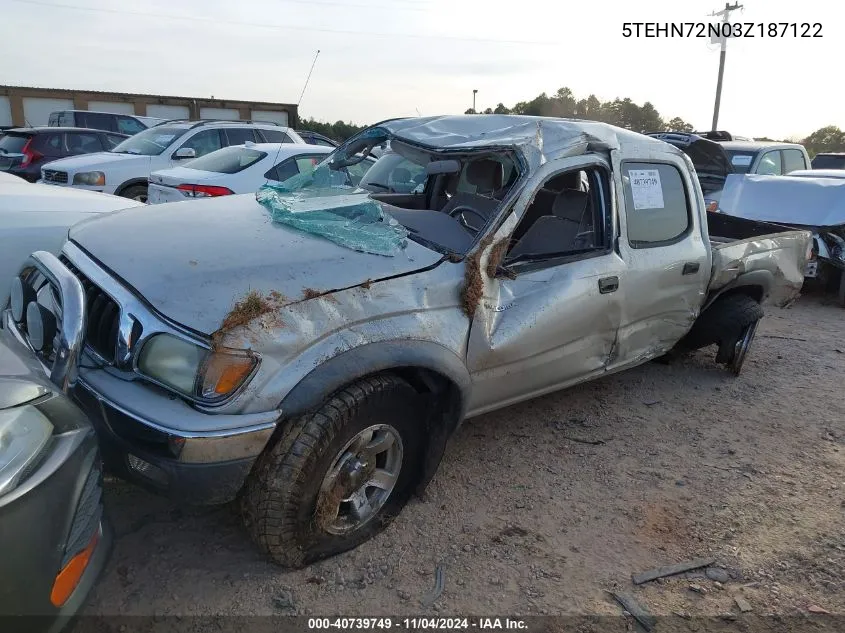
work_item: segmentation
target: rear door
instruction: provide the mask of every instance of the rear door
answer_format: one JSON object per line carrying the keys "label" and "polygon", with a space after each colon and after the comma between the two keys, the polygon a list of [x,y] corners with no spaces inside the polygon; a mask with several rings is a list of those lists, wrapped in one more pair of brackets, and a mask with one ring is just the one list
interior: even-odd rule
{"label": "rear door", "polygon": [[77,112],[76,117],[80,127],[90,128],[107,131],[117,132],[116,115],[107,113],[91,112]]}
{"label": "rear door", "polygon": [[74,132],[65,133],[67,151],[69,156],[80,155],[102,151],[102,146],[99,133],[93,131],[87,132]]}
{"label": "rear door", "polygon": [[710,273],[710,252],[701,223],[703,201],[698,183],[690,177],[690,171],[681,157],[669,153],[642,160],[615,160],[616,173],[620,174],[618,199],[622,202],[620,216],[621,229],[618,244],[619,253],[629,265],[623,287],[622,317],[616,358],[609,368],[638,363],[668,351],[690,328],[703,302]]}

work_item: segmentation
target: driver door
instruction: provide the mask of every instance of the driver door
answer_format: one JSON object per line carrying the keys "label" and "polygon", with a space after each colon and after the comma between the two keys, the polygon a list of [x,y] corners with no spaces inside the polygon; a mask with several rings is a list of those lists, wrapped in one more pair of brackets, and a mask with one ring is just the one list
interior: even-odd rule
{"label": "driver door", "polygon": [[[597,156],[562,159],[542,166],[532,188],[528,187],[515,205],[515,211],[498,230],[487,255],[505,238],[510,246],[503,262],[508,274],[485,275],[486,264],[481,265],[485,292],[476,310],[469,337],[467,361],[473,380],[473,393],[468,412],[473,415],[549,392],[604,372],[613,355],[621,319],[620,285],[625,277],[625,263],[613,248],[616,231],[608,164]],[[569,201],[586,201],[583,208]]]}

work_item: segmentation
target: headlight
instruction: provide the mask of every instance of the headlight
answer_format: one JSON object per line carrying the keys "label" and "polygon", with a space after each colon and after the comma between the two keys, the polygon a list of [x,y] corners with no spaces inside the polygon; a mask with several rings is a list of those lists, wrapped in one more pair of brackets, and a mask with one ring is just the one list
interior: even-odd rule
{"label": "headlight", "polygon": [[138,368],[144,375],[189,397],[210,401],[223,399],[237,390],[252,373],[258,362],[257,356],[248,351],[234,350],[221,350],[211,351],[180,338],[166,334],[160,334],[151,338],[142,349],[138,364]]}
{"label": "headlight", "polygon": [[36,461],[51,438],[53,426],[34,406],[25,406],[0,411],[0,496],[14,489],[32,464]]}
{"label": "headlight", "polygon": [[76,185],[101,186],[105,185],[105,176],[103,172],[95,171],[91,172],[83,172],[75,174],[73,178],[73,184]]}

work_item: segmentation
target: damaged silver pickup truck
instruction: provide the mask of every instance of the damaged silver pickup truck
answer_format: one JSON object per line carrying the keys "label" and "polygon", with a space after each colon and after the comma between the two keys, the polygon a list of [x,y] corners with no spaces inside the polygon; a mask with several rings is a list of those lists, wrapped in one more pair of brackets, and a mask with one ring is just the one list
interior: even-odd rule
{"label": "damaged silver pickup truck", "polygon": [[[247,195],[130,209],[73,227],[60,257],[35,252],[13,281],[11,308],[4,313],[3,337],[37,356],[54,381],[74,396],[96,424],[107,467],[126,478],[187,502],[218,503],[240,498],[247,526],[258,545],[278,563],[294,567],[349,549],[376,534],[435,473],[448,439],[463,419],[647,362],[675,350],[718,345],[717,360],[738,374],[767,299],[779,304],[792,300],[800,289],[811,235],[725,217],[720,237],[709,235],[702,193],[689,158],[669,144],[597,122],[486,115],[394,120],[369,128],[333,153],[312,172]],[[383,179],[364,177],[361,190],[346,185],[345,170],[387,140],[395,169]],[[397,191],[389,181],[415,184]]]}

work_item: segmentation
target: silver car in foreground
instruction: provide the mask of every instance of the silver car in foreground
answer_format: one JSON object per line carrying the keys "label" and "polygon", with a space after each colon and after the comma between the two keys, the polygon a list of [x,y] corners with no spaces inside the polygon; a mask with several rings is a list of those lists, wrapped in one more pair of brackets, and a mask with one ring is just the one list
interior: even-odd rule
{"label": "silver car in foreground", "polygon": [[[353,547],[380,531],[435,473],[449,437],[463,419],[643,363],[671,353],[717,344],[717,360],[738,374],[762,314],[761,302],[791,302],[801,287],[810,234],[721,216],[718,237],[710,235],[703,198],[692,164],[680,150],[662,141],[599,123],[527,117],[486,115],[391,120],[363,131],[329,156],[311,173],[244,195],[131,209],[74,227],[59,258],[37,251],[13,282],[11,309],[5,312],[3,336],[37,357],[56,383],[73,395],[97,424],[106,465],[126,478],[190,503],[220,503],[240,497],[248,530],[264,552],[281,565],[297,567]],[[402,158],[383,182],[367,181],[365,190],[348,187],[336,176],[386,142]],[[407,182],[410,175],[420,186],[398,191],[387,182]]]}

